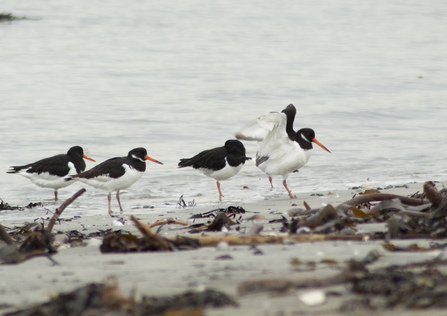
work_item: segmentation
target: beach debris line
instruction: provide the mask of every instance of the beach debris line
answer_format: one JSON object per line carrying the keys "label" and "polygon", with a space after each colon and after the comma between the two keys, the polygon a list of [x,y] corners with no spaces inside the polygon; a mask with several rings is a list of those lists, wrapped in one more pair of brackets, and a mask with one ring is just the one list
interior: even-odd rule
{"label": "beach debris line", "polygon": [[53,216],[49,222],[47,227],[39,226],[33,232],[29,231],[29,235],[18,248],[16,243],[0,224],[0,236],[5,242],[8,245],[0,248],[0,263],[19,263],[36,256],[46,256],[54,262],[49,255],[53,254],[57,252],[53,244],[53,240],[52,231],[55,223],[64,210],[68,206],[76,199],[83,194],[86,190],[83,188],[76,193],[70,198],[65,201],[55,212]]}
{"label": "beach debris line", "polygon": [[433,182],[427,182],[423,184],[424,194],[414,194],[410,197],[391,194],[384,194],[377,190],[368,190],[335,207],[330,204],[320,208],[312,209],[306,203],[304,208],[294,208],[289,210],[290,221],[283,217],[269,222],[280,222],[284,225],[280,231],[292,234],[315,233],[326,234],[330,233],[343,234],[356,234],[356,224],[381,223],[388,222],[388,232],[369,233],[369,237],[382,239],[387,238],[443,237],[447,236],[447,224],[446,220],[447,210],[447,190],[442,190],[438,192]]}
{"label": "beach debris line", "polygon": [[[152,228],[156,222],[149,225],[142,222],[135,217],[131,216],[133,222],[143,236],[141,239],[130,233],[114,232],[104,237],[100,250],[104,253],[117,252],[133,252],[156,251],[170,251],[194,249],[200,247],[214,247],[223,241],[229,245],[249,245],[283,243],[288,241],[297,242],[307,242],[329,240],[345,240],[360,241],[365,240],[365,235],[330,235],[320,234],[298,235],[274,236],[264,236],[247,234],[245,235],[191,236],[161,236],[154,232]],[[225,219],[229,220],[225,214],[221,212],[221,216],[215,217],[216,221],[207,226],[208,228],[218,224]]]}
{"label": "beach debris line", "polygon": [[105,282],[101,283],[91,283],[67,293],[61,293],[46,302],[39,305],[34,305],[28,308],[5,314],[9,316],[42,315],[46,316],[59,315],[69,316],[90,315],[138,316],[149,315],[184,315],[197,316],[204,315],[204,310],[208,308],[217,308],[229,306],[238,307],[239,305],[233,298],[222,292],[211,289],[206,289],[202,291],[189,291],[175,295],[155,297],[151,296],[144,296],[137,300],[133,295],[127,296],[120,290],[117,279],[113,276],[109,276]]}

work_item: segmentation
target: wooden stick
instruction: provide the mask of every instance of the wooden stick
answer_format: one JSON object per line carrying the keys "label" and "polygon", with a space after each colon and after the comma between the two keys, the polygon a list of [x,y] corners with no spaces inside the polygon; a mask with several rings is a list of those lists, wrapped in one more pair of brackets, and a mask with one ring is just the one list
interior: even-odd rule
{"label": "wooden stick", "polygon": [[55,224],[59,217],[67,206],[68,206],[75,200],[84,193],[86,192],[86,188],[82,188],[70,198],[68,199],[58,208],[53,216],[49,222],[47,227],[45,231],[45,233],[50,234]]}
{"label": "wooden stick", "polygon": [[423,186],[424,193],[425,193],[428,200],[432,203],[434,209],[435,208],[436,208],[440,203],[442,199],[441,193],[439,192],[435,186],[435,184],[431,182],[425,182]]}
{"label": "wooden stick", "polygon": [[148,242],[149,242],[155,247],[160,250],[170,250],[168,239],[165,238],[160,236],[153,232],[151,228],[147,225],[141,222],[136,218],[132,215],[131,214],[130,218],[141,233]]}
{"label": "wooden stick", "polygon": [[3,227],[4,226],[0,225],[0,235],[1,239],[2,239],[9,245],[15,244],[13,240]]}
{"label": "wooden stick", "polygon": [[356,197],[341,204],[341,205],[345,204],[350,206],[354,206],[360,204],[373,201],[379,201],[395,199],[397,198],[404,204],[416,206],[429,203],[428,201],[424,201],[420,199],[415,199],[393,194],[376,193],[374,194],[370,194],[360,195]]}
{"label": "wooden stick", "polygon": [[185,226],[188,226],[189,224],[185,222],[176,220],[170,220],[166,219],[168,220],[160,220],[148,225],[149,228],[152,228],[156,226],[168,224],[177,224]]}
{"label": "wooden stick", "polygon": [[301,242],[331,241],[337,240],[360,241],[366,240],[369,237],[365,235],[337,235],[315,234],[309,234],[307,235],[298,235],[276,236],[236,236],[232,235],[218,236],[190,236],[186,237],[182,236],[177,236],[167,237],[168,240],[173,241],[179,241],[184,238],[186,238],[198,242],[200,246],[215,246],[220,242],[224,241],[231,245],[242,245],[265,244],[280,244],[286,241]]}

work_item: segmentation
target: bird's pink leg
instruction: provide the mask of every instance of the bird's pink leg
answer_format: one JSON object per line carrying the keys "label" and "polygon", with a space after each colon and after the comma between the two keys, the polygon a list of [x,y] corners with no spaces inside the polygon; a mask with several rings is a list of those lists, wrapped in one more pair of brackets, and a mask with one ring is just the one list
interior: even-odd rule
{"label": "bird's pink leg", "polygon": [[221,192],[220,186],[220,182],[219,181],[215,182],[217,183],[217,187],[219,192],[219,201],[222,201],[222,196],[223,196]]}
{"label": "bird's pink leg", "polygon": [[274,190],[273,189],[272,177],[270,175],[269,177],[269,181],[271,185],[271,186],[270,190]]}
{"label": "bird's pink leg", "polygon": [[119,192],[118,190],[116,196],[120,210],[120,213],[123,213],[123,209],[121,205],[119,193]]}
{"label": "bird's pink leg", "polygon": [[297,198],[295,197],[297,196],[292,194],[291,189],[290,191],[287,185],[286,180],[285,181],[284,179],[283,184],[288,193],[290,198]]}
{"label": "bird's pink leg", "polygon": [[107,197],[108,199],[108,211],[110,216],[113,216],[113,213],[111,207],[111,193],[109,193]]}

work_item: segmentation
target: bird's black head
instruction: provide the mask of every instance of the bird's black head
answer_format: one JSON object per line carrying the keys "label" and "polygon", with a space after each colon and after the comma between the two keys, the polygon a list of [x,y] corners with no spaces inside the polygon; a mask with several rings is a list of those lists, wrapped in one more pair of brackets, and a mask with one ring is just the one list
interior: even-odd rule
{"label": "bird's black head", "polygon": [[316,144],[328,152],[331,153],[327,148],[316,139],[314,130],[309,128],[304,128],[297,131],[296,136],[296,140],[302,148],[306,150],[308,149],[312,149],[312,143]]}
{"label": "bird's black head", "polygon": [[147,152],[145,148],[139,147],[140,148],[135,148],[130,151],[129,150],[128,156],[129,158],[136,159],[143,161],[147,160],[146,159]]}
{"label": "bird's black head", "polygon": [[296,139],[301,138],[310,143],[312,142],[315,137],[315,133],[313,129],[309,128],[303,128],[299,130],[298,130],[296,134]]}
{"label": "bird's black head", "polygon": [[291,115],[289,116],[295,117],[296,113],[296,109],[294,105],[293,104],[289,104],[286,108],[281,111],[283,114],[284,112],[287,116]]}
{"label": "bird's black head", "polygon": [[74,146],[70,148],[67,153],[68,156],[77,157],[83,157],[84,154],[83,149],[81,146]]}
{"label": "bird's black head", "polygon": [[145,162],[145,160],[149,160],[156,163],[160,164],[164,164],[163,163],[149,156],[148,156],[147,152],[145,148],[139,147],[140,148],[135,148],[128,152],[128,158],[140,160],[140,161]]}
{"label": "bird's black head", "polygon": [[230,153],[234,154],[238,153],[243,156],[245,156],[245,152],[246,153],[244,145],[239,140],[235,140],[228,140],[226,141],[224,146],[226,150],[230,155]]}

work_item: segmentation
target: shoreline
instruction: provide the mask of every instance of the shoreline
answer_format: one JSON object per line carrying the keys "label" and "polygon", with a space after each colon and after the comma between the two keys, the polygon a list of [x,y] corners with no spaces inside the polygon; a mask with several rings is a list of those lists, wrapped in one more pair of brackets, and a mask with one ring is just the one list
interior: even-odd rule
{"label": "shoreline", "polygon": [[[71,291],[90,282],[104,282],[110,276],[116,276],[121,292],[128,296],[134,290],[138,296],[154,296],[178,294],[184,291],[210,288],[222,291],[236,299],[241,304],[239,308],[207,309],[206,315],[275,315],[281,311],[286,315],[322,313],[329,310],[334,314],[340,313],[336,308],[345,297],[327,297],[325,305],[313,307],[306,306],[296,296],[300,291],[274,296],[268,293],[240,295],[237,289],[242,282],[266,279],[287,278],[296,280],[309,278],[322,279],[335,276],[348,260],[360,260],[373,250],[378,251],[381,257],[372,267],[382,267],[388,265],[422,261],[435,258],[441,251],[415,252],[388,252],[382,248],[383,240],[298,242],[269,245],[265,244],[256,246],[259,255],[249,246],[234,246],[228,245],[173,252],[118,253],[103,254],[98,250],[103,238],[91,238],[86,241],[86,246],[61,249],[52,258],[60,264],[55,266],[45,257],[33,258],[19,264],[0,265],[0,303],[21,306],[45,302],[55,293]],[[256,225],[263,225],[262,235],[280,235],[278,223],[270,223],[271,220],[278,220],[283,216],[289,219],[288,210],[302,207],[305,200],[313,209],[329,204],[336,206],[350,199],[362,189],[328,192],[297,193],[297,199],[271,199],[257,202],[221,203],[219,207],[240,206],[247,212],[236,217],[241,218],[238,232],[233,227],[230,232],[206,233],[206,235],[241,234],[247,232]],[[189,223],[206,223],[209,218],[189,219],[192,214],[205,213],[218,207],[197,206],[183,208],[169,207],[163,211],[147,209],[134,209],[123,214],[124,221],[109,217],[105,210],[104,215],[70,216],[66,209],[61,221],[54,226],[53,233],[76,230],[85,235],[101,230],[123,230],[142,237],[129,218],[132,214],[144,223],[152,223],[160,219],[172,218]],[[422,190],[422,184],[413,183],[403,187],[387,189],[382,192],[406,196]],[[178,225],[165,225],[158,234],[162,236],[189,235],[186,229]],[[393,243],[404,246],[414,243],[427,246],[430,239],[423,238],[415,240],[392,240]],[[317,263],[313,269],[298,269],[291,263],[294,259]],[[11,227],[23,225],[23,219],[1,219],[1,225]],[[359,233],[368,231],[368,225],[375,225],[374,230],[386,230],[385,223],[358,225]],[[231,260],[219,260],[222,255],[231,256]],[[324,260],[336,262],[336,265],[324,264]],[[403,315],[417,315],[409,311],[402,311]],[[388,309],[384,314],[396,312]]]}

